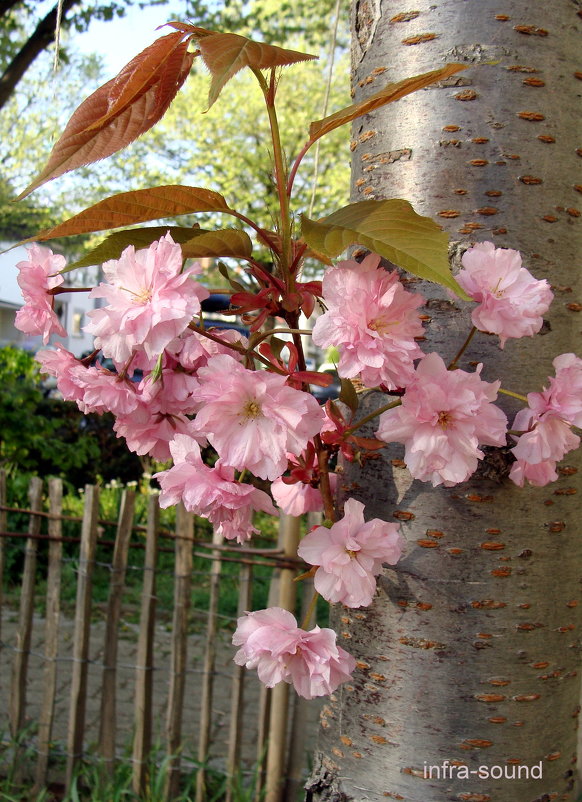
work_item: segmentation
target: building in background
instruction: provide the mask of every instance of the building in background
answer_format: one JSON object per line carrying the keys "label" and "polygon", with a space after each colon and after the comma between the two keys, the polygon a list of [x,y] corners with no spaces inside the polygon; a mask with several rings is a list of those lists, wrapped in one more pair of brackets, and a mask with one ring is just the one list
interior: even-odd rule
{"label": "building in background", "polygon": [[[22,294],[17,281],[18,272],[17,263],[28,258],[25,246],[18,246],[7,252],[0,253],[0,347],[11,345],[35,352],[43,345],[41,336],[27,336],[14,326],[14,319],[17,311],[23,304]],[[93,347],[93,336],[84,332],[83,327],[87,322],[87,312],[96,307],[95,301],[88,298],[88,293],[77,293],[58,295],[55,300],[55,310],[63,326],[68,332],[67,338],[51,337],[49,344],[59,341],[77,357]],[[90,278],[87,272],[95,269],[87,268],[74,271],[74,283],[69,286],[93,286],[95,278]],[[0,244],[0,250],[4,251],[10,247],[10,243]]]}

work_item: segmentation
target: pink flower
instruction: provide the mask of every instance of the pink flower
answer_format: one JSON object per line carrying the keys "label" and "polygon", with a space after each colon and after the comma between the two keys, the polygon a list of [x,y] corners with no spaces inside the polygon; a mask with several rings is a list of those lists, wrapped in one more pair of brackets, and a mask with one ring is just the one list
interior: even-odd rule
{"label": "pink flower", "polygon": [[380,256],[370,253],[360,264],[352,260],[342,262],[326,271],[323,280],[323,295],[328,311],[317,319],[313,332],[313,342],[320,347],[337,346],[340,352],[338,371],[341,376],[351,378],[360,374],[363,382],[369,386],[386,385],[390,390],[406,386],[414,374],[413,360],[421,357],[422,353],[414,338],[423,334],[423,328],[416,310],[423,302],[423,298],[404,289],[395,272],[390,273],[379,266]]}
{"label": "pink flower", "polygon": [[553,294],[546,280],[536,280],[527,269],[522,268],[519,250],[496,248],[490,241],[478,244],[466,251],[462,258],[463,268],[456,277],[459,284],[479,304],[472,312],[472,323],[478,330],[499,335],[501,349],[507,339],[533,335],[540,330],[543,323],[543,316],[547,311],[553,298]]}
{"label": "pink flower", "polygon": [[[319,468],[317,454],[313,445],[310,442],[304,452],[297,456],[287,453],[290,476],[277,478],[271,485],[271,492],[277,504],[286,514],[297,517],[311,511],[320,511],[324,509],[323,499],[319,486]],[[337,474],[333,473],[329,473],[330,490],[333,494],[337,485]]]}
{"label": "pink flower", "polygon": [[143,349],[149,359],[157,357],[169,343],[186,329],[193,317],[200,312],[200,301],[208,297],[208,291],[193,279],[202,271],[198,264],[182,270],[182,253],[180,247],[167,235],[147,248],[136,252],[133,246],[126,248],[119,259],[106,262],[102,267],[109,283],[100,285],[91,291],[89,298],[106,298],[108,305],[88,313],[91,323],[84,330],[95,335],[95,344],[104,354],[119,363],[125,362],[135,350]]}
{"label": "pink flower", "polygon": [[77,399],[77,404],[80,410],[85,413],[93,412],[99,414],[110,412],[115,415],[129,415],[136,409],[139,403],[139,398],[134,384],[127,379],[98,367],[83,368],[84,373],[77,372],[75,379],[83,392],[82,397]]}
{"label": "pink flower", "polygon": [[84,390],[82,378],[87,370],[74,355],[57,342],[55,349],[42,349],[36,353],[35,359],[41,366],[41,372],[54,376],[57,380],[57,387],[64,399],[77,402],[83,398]]}
{"label": "pink flower", "polygon": [[160,507],[165,508],[182,501],[188,510],[208,519],[226,539],[235,539],[240,543],[249,539],[253,533],[259,532],[252,524],[252,514],[258,510],[274,515],[278,514],[269,497],[266,493],[248,484],[241,483],[234,480],[234,469],[223,466],[219,460],[212,469],[202,461],[199,444],[191,437],[178,433],[169,446],[175,464],[169,470],[155,474],[161,486]]}
{"label": "pink flower", "polygon": [[344,517],[329,529],[323,526],[316,527],[302,539],[297,554],[310,565],[318,566],[314,579],[315,589],[327,600],[332,603],[339,602],[349,607],[359,607],[371,605],[376,588],[375,577],[381,573],[383,563],[394,564],[400,559],[405,542],[399,531],[399,525],[378,519],[364,520],[364,505],[351,497],[345,502]]}
{"label": "pink flower", "polygon": [[233,636],[233,645],[241,647],[234,657],[236,664],[256,669],[260,680],[268,687],[272,687],[282,680],[294,685],[297,693],[307,699],[332,693],[341,683],[349,679],[355,667],[355,659],[336,644],[336,633],[330,629],[321,629],[317,626],[309,632],[298,628],[296,619],[291,613],[281,608],[274,607],[250,613],[238,619],[237,628]]}
{"label": "pink flower", "polygon": [[535,486],[543,486],[557,479],[556,464],[565,454],[579,446],[580,438],[572,432],[571,425],[582,426],[582,360],[570,352],[554,358],[553,364],[557,375],[549,378],[549,386],[540,393],[528,393],[528,408],[517,413],[512,429],[525,432],[517,440],[517,445],[511,450],[517,459],[512,467],[509,478],[522,487],[526,479]]}
{"label": "pink flower", "polygon": [[163,369],[160,374],[154,380],[151,373],[146,375],[139,384],[142,401],[156,410],[165,414],[192,414],[199,409],[200,403],[197,397],[197,391],[200,385],[196,378],[183,370]]}
{"label": "pink flower", "polygon": [[381,415],[377,436],[387,442],[400,442],[405,444],[405,461],[413,477],[437,485],[451,486],[464,481],[474,472],[483,453],[479,448],[479,444],[502,446],[506,444],[506,430],[507,420],[505,414],[491,402],[496,398],[500,382],[488,383],[480,379],[481,364],[472,375],[462,370],[448,371],[441,357],[432,352],[418,364],[415,378],[407,387],[400,406]]}
{"label": "pink flower", "polygon": [[54,275],[65,267],[66,261],[62,255],[56,255],[48,248],[34,244],[27,250],[30,260],[18,262],[16,266],[20,271],[17,281],[22,291],[25,302],[24,306],[18,310],[15,320],[15,327],[29,335],[42,335],[44,345],[48,343],[50,335],[54,333],[65,338],[68,334],[61,324],[54,310],[54,296],[49,294],[49,290],[53,289],[63,283],[64,279],[63,275]]}
{"label": "pink flower", "polygon": [[184,415],[159,412],[140,400],[138,406],[131,414],[118,416],[113,427],[118,437],[124,437],[129,449],[140,455],[149,455],[159,461],[165,461],[171,458],[170,443],[179,433],[197,437],[192,430],[192,422]]}
{"label": "pink flower", "polygon": [[172,341],[168,346],[167,351],[173,355],[186,370],[195,371],[204,366],[211,357],[220,354],[227,354],[240,361],[244,358],[226,344],[229,343],[237,343],[246,347],[248,343],[247,338],[235,329],[218,329],[209,327],[208,331],[224,340],[224,346],[205,336],[191,330],[186,331],[177,339]]}
{"label": "pink flower", "polygon": [[305,447],[309,439],[319,432],[323,419],[323,414],[316,400],[309,394],[286,386],[286,377],[265,371],[249,371],[229,355],[218,355],[209,360],[207,366],[199,370],[198,377],[201,383],[197,398],[204,403],[194,422],[194,430],[205,435],[218,452],[224,464],[241,470],[247,468],[259,477],[272,480],[281,475],[287,467],[287,452],[300,453]]}
{"label": "pink flower", "polygon": [[[283,478],[278,478],[271,484],[271,492],[276,503],[286,514],[297,517],[311,511],[319,511],[323,510],[323,501],[321,493],[318,487],[314,487],[309,484],[298,482],[289,484],[284,482]],[[337,483],[337,474],[330,474],[330,479],[333,488]]]}

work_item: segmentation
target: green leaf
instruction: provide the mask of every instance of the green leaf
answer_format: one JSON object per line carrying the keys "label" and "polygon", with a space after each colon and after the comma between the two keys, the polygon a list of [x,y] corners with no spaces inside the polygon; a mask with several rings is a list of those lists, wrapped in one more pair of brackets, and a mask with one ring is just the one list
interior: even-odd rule
{"label": "green leaf", "polygon": [[395,199],[383,200],[370,200],[348,205],[328,216],[315,221],[302,216],[302,237],[309,246],[334,258],[352,245],[357,243],[380,255],[399,267],[415,275],[447,287],[463,298],[468,298],[451,274],[448,258],[448,235],[430,218],[418,215],[407,200]]}
{"label": "green leaf", "polygon": [[223,230],[194,232],[195,236],[182,245],[183,255],[187,258],[209,258],[228,257],[249,259],[252,252],[252,243],[246,232],[238,229],[225,229]]}
{"label": "green leaf", "polygon": [[69,265],[61,272],[65,273],[78,268],[99,264],[112,259],[118,259],[125,248],[132,244],[137,250],[147,248],[152,243],[169,233],[174,241],[182,245],[182,251],[185,258],[221,257],[225,256],[247,258],[251,255],[252,245],[250,238],[244,231],[233,229],[210,231],[201,229],[171,226],[156,226],[121,231],[113,233],[78,260]]}

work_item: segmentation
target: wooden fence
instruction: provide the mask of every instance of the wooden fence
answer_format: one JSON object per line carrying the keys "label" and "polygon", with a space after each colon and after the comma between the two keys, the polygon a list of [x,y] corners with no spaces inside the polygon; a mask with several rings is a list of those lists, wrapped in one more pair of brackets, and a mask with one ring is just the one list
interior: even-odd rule
{"label": "wooden fence", "polygon": [[[196,538],[194,516],[178,507],[174,532],[162,532],[157,495],[149,495],[146,526],[134,526],[135,491],[123,490],[113,540],[101,536],[111,522],[100,520],[98,486],[85,487],[83,519],[63,515],[61,480],[48,479],[48,510],[44,508],[42,479],[31,479],[27,509],[9,507],[5,474],[0,474],[0,698],[8,701],[0,712],[6,721],[3,759],[14,777],[38,791],[57,778],[69,789],[83,760],[97,761],[104,771],[112,773],[119,761],[130,760],[134,793],[145,794],[154,753],[164,753],[167,768],[164,797],[168,802],[178,795],[182,772],[197,770],[195,802],[205,802],[209,767],[253,782],[255,798],[273,802],[296,802],[301,787],[319,704],[297,698],[284,682],[270,691],[259,684],[254,674],[232,663],[234,648],[227,643],[236,617],[220,614],[221,587],[238,583],[238,615],[251,608],[253,587],[257,581],[269,583],[268,602],[295,611],[302,601],[296,598],[298,519],[282,518],[277,546],[269,548],[246,548],[224,542],[215,534],[211,542]],[[157,594],[161,551],[172,554],[173,595],[172,609],[161,608]],[[24,544],[18,567],[20,593],[7,592],[7,545]],[[107,598],[97,621],[93,582],[96,566],[109,573]],[[134,604],[136,622],[127,634],[126,601],[129,571],[134,589],[138,581],[140,604]],[[208,603],[204,611],[191,609],[192,594],[202,582],[208,587]],[[63,594],[76,581],[74,617],[63,614]],[[17,513],[28,520],[27,532],[9,531],[9,516]],[[225,562],[238,564],[238,576],[223,577]],[[79,529],[74,536],[63,536],[63,522]],[[309,583],[300,583],[307,604],[313,591]],[[204,561],[205,571],[194,570],[194,558]],[[194,617],[198,622],[197,632],[191,633]],[[230,786],[224,800],[233,802]],[[38,585],[47,588],[39,599]],[[140,549],[141,559],[130,559]]]}

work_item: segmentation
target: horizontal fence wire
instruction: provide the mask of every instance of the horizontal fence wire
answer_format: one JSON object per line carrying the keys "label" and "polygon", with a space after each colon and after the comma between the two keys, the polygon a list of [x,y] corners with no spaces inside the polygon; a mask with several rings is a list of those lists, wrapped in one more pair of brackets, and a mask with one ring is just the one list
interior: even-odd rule
{"label": "horizontal fence wire", "polygon": [[[147,524],[115,521],[99,515],[98,490],[86,488],[84,516],[8,503],[6,491],[0,493],[0,555],[5,577],[0,576],[0,694],[6,698],[10,680],[17,691],[19,730],[0,703],[0,773],[9,770],[20,783],[36,774],[35,792],[55,782],[70,788],[82,767],[103,766],[112,773],[124,766],[133,773],[133,792],[145,794],[152,772],[167,771],[164,802],[175,799],[189,774],[197,773],[192,798],[204,802],[215,773],[256,786],[256,794],[268,802],[290,802],[295,799],[284,791],[297,780],[285,780],[287,760],[293,776],[305,769],[314,740],[319,703],[309,702],[307,715],[299,716],[301,734],[293,735],[295,701],[275,708],[275,720],[284,713],[285,723],[277,722],[278,754],[269,753],[269,700],[272,693],[259,684],[255,674],[236,667],[232,660],[235,650],[230,641],[238,617],[246,610],[275,603],[297,612],[296,595],[278,589],[281,575],[292,579],[307,567],[281,537],[269,547],[230,543],[215,535],[212,541],[197,537],[191,513],[172,531],[159,523],[158,494],[151,494]],[[58,548],[59,599],[49,599],[47,555]],[[30,615],[31,642],[22,646],[15,618]],[[279,747],[288,730],[288,741],[304,744],[298,771],[297,758]],[[23,612],[20,588],[27,570],[30,593],[28,612]],[[50,608],[59,636],[50,649],[46,617]],[[119,557],[120,530],[125,525],[125,556]],[[225,778],[225,802],[235,799]],[[52,699],[42,682],[54,685]],[[19,677],[14,676],[15,666],[25,664]],[[115,539],[103,531],[116,528]]]}

